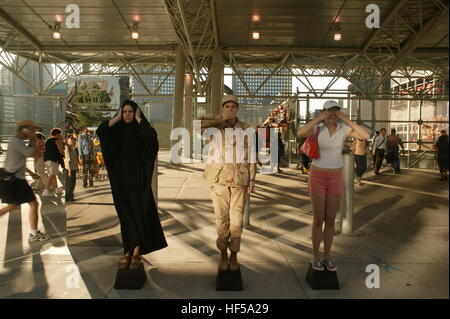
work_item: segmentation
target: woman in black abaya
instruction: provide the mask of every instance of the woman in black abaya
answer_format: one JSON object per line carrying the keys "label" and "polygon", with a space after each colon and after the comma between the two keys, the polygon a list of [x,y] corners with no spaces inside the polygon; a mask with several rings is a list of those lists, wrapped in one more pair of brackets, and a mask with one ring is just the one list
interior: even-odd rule
{"label": "woman in black abaya", "polygon": [[165,238],[160,222],[151,187],[151,181],[155,161],[159,147],[156,132],[143,115],[135,101],[126,100],[114,118],[101,124],[97,130],[110,182],[115,207],[120,221],[122,240],[124,248],[124,254],[119,261],[118,265],[119,269],[137,269],[141,263],[140,256],[163,248],[167,246]]}

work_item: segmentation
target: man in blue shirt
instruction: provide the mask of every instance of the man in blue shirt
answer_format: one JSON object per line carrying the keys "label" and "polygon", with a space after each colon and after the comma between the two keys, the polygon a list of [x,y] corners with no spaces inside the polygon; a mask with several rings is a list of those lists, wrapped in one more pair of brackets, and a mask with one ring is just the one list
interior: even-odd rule
{"label": "man in blue shirt", "polygon": [[78,142],[78,146],[79,154],[81,162],[83,169],[82,168],[83,176],[83,187],[88,187],[88,178],[89,180],[89,187],[93,187],[93,176],[95,172],[94,165],[95,156],[94,152],[94,148],[92,138],[89,133],[88,127],[83,129],[83,133],[79,135]]}

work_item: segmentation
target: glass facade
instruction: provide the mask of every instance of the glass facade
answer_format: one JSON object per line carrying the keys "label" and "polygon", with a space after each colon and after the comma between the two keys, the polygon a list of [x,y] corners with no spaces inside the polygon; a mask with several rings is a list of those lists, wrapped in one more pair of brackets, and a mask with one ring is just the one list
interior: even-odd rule
{"label": "glass facade", "polygon": [[[7,69],[1,67],[0,72],[0,135],[11,135],[15,133],[16,126],[16,122],[26,119],[34,121],[42,126],[46,135],[53,126],[64,126],[64,114],[63,105],[57,103],[55,99],[50,96],[46,97],[33,97],[34,93],[31,88]],[[39,64],[33,61],[29,61],[25,64],[26,59],[20,58],[18,60],[19,65],[24,64],[22,72],[24,77],[35,87],[40,87],[39,72]],[[52,77],[48,72],[46,68],[43,68],[43,87],[47,87],[52,82]],[[66,94],[65,84],[63,84],[53,89],[49,94]]]}
{"label": "glass facade", "polygon": [[[276,98],[280,95],[292,95],[292,76],[278,76],[274,75],[267,80],[268,75],[272,72],[267,69],[252,68],[243,72],[242,76],[247,86],[252,93],[256,92],[259,88],[257,95],[264,96],[269,96],[265,98],[251,97],[239,98],[240,106],[238,116],[244,122],[255,124],[259,124],[265,121],[270,114],[271,110],[275,108],[285,100],[285,98]],[[232,75],[232,90],[235,95],[249,95],[245,86],[237,75]],[[288,71],[282,71],[278,74],[289,74]],[[258,73],[265,74],[263,75],[258,75]]]}
{"label": "glass facade", "polygon": [[[141,96],[144,95],[151,95],[138,80],[136,77],[131,76],[131,88],[133,100],[141,106],[144,111],[147,118],[152,122],[171,122],[172,117],[173,99],[175,84],[175,76],[170,74],[164,82],[165,75],[160,76],[156,75],[140,75],[141,79],[147,87],[149,89],[154,92],[157,88],[158,89],[155,95],[168,95],[166,96]],[[161,69],[156,72],[169,73],[170,69]]]}

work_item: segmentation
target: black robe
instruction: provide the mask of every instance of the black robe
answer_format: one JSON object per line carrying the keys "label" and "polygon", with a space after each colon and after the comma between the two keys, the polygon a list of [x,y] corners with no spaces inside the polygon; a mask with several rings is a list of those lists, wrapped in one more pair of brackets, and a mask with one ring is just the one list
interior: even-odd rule
{"label": "black robe", "polygon": [[121,121],[110,127],[107,120],[98,127],[97,131],[109,178],[115,207],[120,221],[124,254],[130,252],[132,255],[134,247],[139,246],[142,255],[164,248],[167,244],[160,222],[151,186],[154,164],[159,148],[156,132],[144,117],[139,125],[136,121],[129,123]]}

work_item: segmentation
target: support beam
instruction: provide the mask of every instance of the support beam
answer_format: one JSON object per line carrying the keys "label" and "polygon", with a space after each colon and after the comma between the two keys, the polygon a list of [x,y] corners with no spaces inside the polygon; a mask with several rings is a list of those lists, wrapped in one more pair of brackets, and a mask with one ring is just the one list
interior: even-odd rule
{"label": "support beam", "polygon": [[219,34],[217,22],[215,4],[215,0],[210,0],[210,4],[212,20],[213,25],[214,35],[215,46],[216,48],[219,47]]}
{"label": "support beam", "polygon": [[383,77],[375,88],[371,93],[375,93],[384,81],[389,78],[392,72],[408,57],[411,52],[413,52],[426,36],[430,34],[434,29],[438,27],[448,19],[448,1],[447,3],[447,10],[439,11],[433,16],[428,18],[423,24],[423,26],[416,27],[418,31],[415,37],[409,39],[403,44],[401,49],[395,57],[395,59],[392,63]]}
{"label": "support beam", "polygon": [[210,109],[212,114],[220,114],[220,104],[223,93],[223,71],[224,67],[223,62],[223,56],[221,50],[217,50],[213,55],[211,71],[211,107]]}
{"label": "support beam", "polygon": [[41,50],[42,50],[42,46],[40,42],[34,37],[23,27],[6,13],[3,9],[0,8],[0,17],[6,21],[14,30],[18,32],[28,40],[36,49]]}
{"label": "support beam", "polygon": [[381,34],[384,28],[389,25],[392,21],[397,15],[397,14],[403,7],[408,1],[409,0],[400,0],[396,2],[396,4],[393,9],[389,11],[389,13],[380,26],[380,28],[375,29],[368,38],[365,42],[365,43],[361,51],[358,55],[359,56],[366,54],[366,53],[372,44]]}
{"label": "support beam", "polygon": [[177,37],[178,46],[183,53],[186,60],[188,71],[190,72],[194,82],[196,92],[200,95],[209,94],[208,90],[210,78],[205,74],[205,70],[211,67],[212,54],[218,46],[218,36],[217,25],[215,17],[215,11],[211,8],[215,5],[214,1],[208,0],[194,0],[190,1],[170,0],[163,0],[165,7],[172,24]]}
{"label": "support beam", "polygon": [[375,131],[376,114],[375,107],[376,109],[376,101],[374,100],[370,101],[372,102],[371,109],[372,116],[371,121],[371,125],[372,131]]}
{"label": "support beam", "polygon": [[[175,75],[175,95],[173,107],[172,112],[172,130],[176,128],[181,127],[182,123],[183,106],[184,88],[185,64],[185,60],[184,56],[181,51],[182,50],[177,50],[176,60]],[[172,145],[177,142],[176,141],[172,141]]]}
{"label": "support beam", "polygon": [[193,82],[192,78],[190,74],[185,74],[184,81],[184,112],[183,110],[184,118],[183,116],[184,124],[184,128],[186,128],[189,132],[191,137],[192,136],[193,136],[192,132],[193,126],[193,97],[194,99],[193,92]]}

